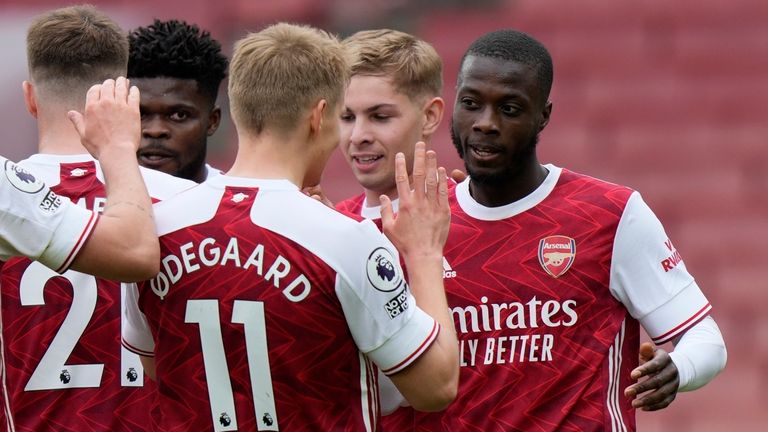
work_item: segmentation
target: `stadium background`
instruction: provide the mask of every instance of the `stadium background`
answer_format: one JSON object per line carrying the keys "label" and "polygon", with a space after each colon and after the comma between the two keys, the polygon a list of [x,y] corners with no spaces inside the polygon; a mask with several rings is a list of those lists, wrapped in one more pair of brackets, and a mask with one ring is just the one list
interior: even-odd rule
{"label": "stadium background", "polygon": [[[533,34],[551,50],[555,67],[552,120],[539,142],[542,160],[636,188],[656,212],[713,305],[730,354],[727,369],[713,382],[698,392],[681,394],[669,409],[655,413],[637,413],[640,431],[768,431],[768,426],[768,350],[768,285],[764,255],[768,246],[768,2],[764,0],[636,0],[628,3],[597,0],[419,0],[282,0],[277,2],[252,0],[105,0],[92,2],[128,29],[147,24],[155,17],[185,19],[211,31],[230,56],[233,40],[275,21],[305,22],[345,36],[359,29],[389,27],[416,34],[433,44],[444,59],[447,115],[433,144],[447,168],[462,167],[447,134],[454,93],[453,88],[460,56],[472,40],[489,30],[510,26]],[[50,0],[0,0],[0,35],[4,57],[0,71],[0,154],[18,161],[35,150],[36,128],[23,103],[21,83],[26,77],[25,32],[31,18],[43,10],[69,4]],[[333,200],[339,200],[359,191],[340,156],[334,155],[322,183]],[[210,143],[209,161],[225,170],[234,158],[234,132],[228,117]],[[227,113],[225,90],[218,101]]]}

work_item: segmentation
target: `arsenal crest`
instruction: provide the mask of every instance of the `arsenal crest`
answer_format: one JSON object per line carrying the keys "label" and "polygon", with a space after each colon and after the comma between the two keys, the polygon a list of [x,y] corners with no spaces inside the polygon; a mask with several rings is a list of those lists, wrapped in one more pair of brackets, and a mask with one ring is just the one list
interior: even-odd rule
{"label": "arsenal crest", "polygon": [[576,248],[575,240],[569,237],[561,235],[553,235],[541,239],[538,248],[538,255],[539,261],[544,270],[554,278],[558,278],[567,272],[575,260]]}

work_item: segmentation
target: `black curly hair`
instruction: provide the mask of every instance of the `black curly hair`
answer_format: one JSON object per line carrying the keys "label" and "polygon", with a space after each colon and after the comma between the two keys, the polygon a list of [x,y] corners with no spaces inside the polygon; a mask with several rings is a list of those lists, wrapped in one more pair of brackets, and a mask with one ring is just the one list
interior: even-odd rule
{"label": "black curly hair", "polygon": [[542,44],[528,34],[510,29],[502,29],[485,34],[473,42],[462,58],[461,65],[463,65],[466,58],[470,55],[495,58],[521,63],[533,68],[537,71],[538,84],[543,93],[546,101],[551,89],[553,80],[553,66],[550,54]]}
{"label": "black curly hair", "polygon": [[174,20],[162,21],[155,19],[152,25],[137,28],[129,34],[130,48],[127,73],[129,78],[144,78],[165,77],[185,79],[194,79],[198,84],[199,89],[215,102],[220,84],[226,76],[228,60],[221,52],[221,44],[211,37],[209,31],[202,31],[195,25],[190,25],[184,21]]}

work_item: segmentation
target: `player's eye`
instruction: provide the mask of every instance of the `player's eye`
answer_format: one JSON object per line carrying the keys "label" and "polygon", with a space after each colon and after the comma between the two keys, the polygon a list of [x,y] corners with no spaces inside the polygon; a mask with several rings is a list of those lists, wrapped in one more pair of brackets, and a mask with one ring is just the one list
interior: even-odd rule
{"label": "player's eye", "polygon": [[385,114],[378,113],[374,113],[371,117],[373,120],[380,121],[385,121],[389,120],[392,116]]}
{"label": "player's eye", "polygon": [[473,99],[466,97],[460,99],[460,104],[464,109],[473,110],[478,108],[479,106]]}
{"label": "player's eye", "polygon": [[169,118],[173,121],[183,121],[189,118],[189,114],[187,112],[181,111],[176,111],[170,114]]}
{"label": "player's eye", "polygon": [[504,114],[508,116],[514,116],[520,113],[520,108],[516,105],[509,104],[505,104],[500,107],[500,111]]}
{"label": "player's eye", "polygon": [[355,116],[351,113],[347,112],[343,112],[340,117],[341,121],[346,122],[351,122],[355,120]]}

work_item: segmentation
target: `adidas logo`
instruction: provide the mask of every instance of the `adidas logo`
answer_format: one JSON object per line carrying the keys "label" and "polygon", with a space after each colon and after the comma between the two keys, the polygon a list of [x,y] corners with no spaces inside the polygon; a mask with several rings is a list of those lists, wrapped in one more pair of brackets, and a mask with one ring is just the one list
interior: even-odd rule
{"label": "adidas logo", "polygon": [[443,277],[444,279],[457,277],[456,276],[456,271],[452,269],[452,268],[445,257],[443,257]]}

